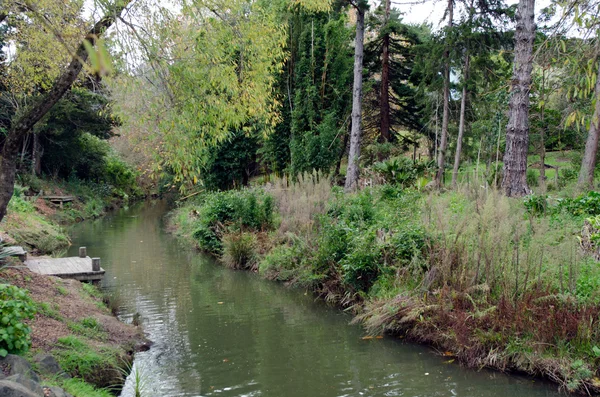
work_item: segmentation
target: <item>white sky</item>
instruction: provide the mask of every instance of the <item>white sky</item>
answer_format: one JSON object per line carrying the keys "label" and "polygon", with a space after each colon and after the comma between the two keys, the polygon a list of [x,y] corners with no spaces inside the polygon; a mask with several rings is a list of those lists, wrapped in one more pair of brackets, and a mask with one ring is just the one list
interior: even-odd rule
{"label": "white sky", "polygon": [[[392,0],[392,7],[404,13],[403,20],[405,23],[418,24],[425,22],[431,23],[435,31],[440,27],[440,23],[447,5],[447,1],[443,0],[430,0],[423,4],[407,5],[399,5],[393,4],[394,0]],[[536,2],[535,13],[536,19],[542,9],[550,5],[550,0],[541,0]],[[418,0],[398,0],[397,3],[414,3],[419,2]],[[519,0],[506,0],[507,5],[517,4]],[[373,6],[379,4],[379,1],[375,1],[371,0],[370,2]]]}

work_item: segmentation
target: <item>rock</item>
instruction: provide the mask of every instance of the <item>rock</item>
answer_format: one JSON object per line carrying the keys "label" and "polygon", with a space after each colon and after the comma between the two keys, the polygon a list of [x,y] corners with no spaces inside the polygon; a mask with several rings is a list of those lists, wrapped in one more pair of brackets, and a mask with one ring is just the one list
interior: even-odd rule
{"label": "rock", "polygon": [[64,373],[56,360],[52,355],[48,354],[39,354],[34,357],[34,360],[37,364],[40,373],[51,377],[55,375],[59,375],[66,378],[70,378],[70,376]]}
{"label": "rock", "polygon": [[42,394],[37,394],[33,392],[27,388],[18,383],[7,380],[0,380],[0,396],[5,397],[39,397],[44,395]]}
{"label": "rock", "polygon": [[4,358],[0,358],[0,372],[6,376],[10,376],[20,374],[34,381],[35,382],[39,382],[40,380],[37,374],[33,370],[31,366],[28,361],[23,358],[19,356],[9,354]]}
{"label": "rock", "polygon": [[8,381],[20,384],[36,394],[40,396],[43,395],[43,390],[41,386],[35,381],[22,374],[17,374],[6,378],[5,381]]}
{"label": "rock", "polygon": [[54,387],[50,387],[44,388],[44,396],[47,397],[74,397],[62,389],[58,387],[52,386]]}

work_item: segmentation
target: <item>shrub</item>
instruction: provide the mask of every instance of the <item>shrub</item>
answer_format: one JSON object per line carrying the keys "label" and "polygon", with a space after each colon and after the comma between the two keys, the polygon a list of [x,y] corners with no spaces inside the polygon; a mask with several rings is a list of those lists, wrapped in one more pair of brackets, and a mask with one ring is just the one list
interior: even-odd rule
{"label": "shrub", "polygon": [[189,233],[201,250],[215,254],[221,254],[223,250],[222,238],[225,233],[231,232],[267,230],[272,227],[274,207],[273,198],[261,191],[252,189],[244,189],[246,190],[208,193],[201,197],[199,203],[192,208],[186,208],[182,210],[187,212],[186,217],[193,217],[192,221],[186,220],[186,227],[190,229]]}
{"label": "shrub", "polygon": [[537,216],[545,214],[548,204],[546,196],[540,196],[533,194],[524,197],[524,206],[527,212],[532,215]]}
{"label": "shrub", "polygon": [[259,263],[259,270],[260,274],[271,280],[288,281],[302,277],[303,258],[309,257],[310,253],[306,249],[306,243],[297,237],[292,239],[284,244],[276,246],[267,253]]}
{"label": "shrub", "polygon": [[223,247],[220,239],[215,231],[208,226],[204,224],[200,224],[197,228],[193,233],[192,236],[197,243],[200,249],[206,252],[217,254],[221,252]]}
{"label": "shrub", "polygon": [[354,239],[351,245],[351,249],[340,262],[343,273],[343,279],[344,283],[357,292],[367,292],[379,276],[380,270],[379,266],[381,258],[381,252],[376,243],[374,233],[365,233]]}
{"label": "shrub", "polygon": [[600,215],[600,193],[593,191],[589,191],[588,193],[573,199],[568,199],[570,198],[560,200],[557,207],[558,210],[564,209],[566,211],[574,215],[583,215],[587,214],[592,215]]}
{"label": "shrub", "polygon": [[257,254],[256,253],[256,239],[255,234],[242,232],[223,235],[223,255],[221,259],[226,266],[235,269],[243,269],[252,268],[256,263]]}
{"label": "shrub", "polygon": [[531,169],[527,169],[526,174],[526,180],[528,185],[532,187],[537,187],[539,183],[538,174],[535,170]]}
{"label": "shrub", "polygon": [[4,284],[0,284],[0,356],[3,357],[10,353],[15,354],[21,354],[27,351],[31,345],[31,341],[30,336],[31,330],[24,320],[32,319],[36,312],[35,305],[25,290],[12,285]]}
{"label": "shrub", "polygon": [[393,249],[394,258],[404,265],[409,263],[416,257],[421,255],[426,243],[425,237],[425,233],[422,229],[416,228],[412,225],[408,225],[407,228],[393,234],[391,241]]}
{"label": "shrub", "polygon": [[397,157],[388,160],[376,163],[373,165],[373,169],[383,177],[387,183],[400,185],[404,187],[412,186],[418,178],[424,176],[432,171],[433,166],[433,162],[414,162],[410,159],[406,157]]}

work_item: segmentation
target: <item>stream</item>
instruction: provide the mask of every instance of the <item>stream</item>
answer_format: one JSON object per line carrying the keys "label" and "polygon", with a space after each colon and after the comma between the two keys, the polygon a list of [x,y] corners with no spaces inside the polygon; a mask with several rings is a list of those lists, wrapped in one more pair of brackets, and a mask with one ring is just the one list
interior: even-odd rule
{"label": "stream", "polygon": [[[70,231],[74,243],[67,255],[78,256],[78,246],[86,246],[88,255],[101,258],[106,274],[102,286],[121,297],[120,318],[129,323],[138,312],[145,331],[154,344],[149,351],[136,354],[134,366],[139,372],[143,385],[143,396],[262,396],[285,397],[398,396],[505,396],[516,397],[559,396],[556,386],[537,379],[507,375],[487,370],[477,371],[466,369],[426,347],[407,343],[395,338],[361,339],[365,335],[360,325],[349,325],[352,316],[313,298],[311,293],[261,279],[257,274],[230,270],[218,264],[211,258],[183,245],[165,230],[164,217],[168,209],[166,202],[156,201],[138,204],[100,219],[74,225]],[[123,397],[134,396],[131,376],[122,393]]]}

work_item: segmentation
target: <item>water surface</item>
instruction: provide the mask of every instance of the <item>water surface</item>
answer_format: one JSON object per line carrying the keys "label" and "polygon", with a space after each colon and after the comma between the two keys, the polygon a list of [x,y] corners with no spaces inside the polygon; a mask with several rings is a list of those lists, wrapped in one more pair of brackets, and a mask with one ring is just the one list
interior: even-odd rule
{"label": "water surface", "polygon": [[[140,369],[147,396],[261,396],[278,397],[405,396],[503,396],[518,397],[559,396],[555,386],[529,378],[510,376],[490,371],[474,371],[463,368],[434,353],[430,348],[406,343],[392,338],[364,340],[361,326],[349,325],[350,316],[335,308],[328,307],[305,291],[290,289],[247,272],[233,271],[216,264],[210,257],[200,254],[183,245],[165,231],[164,216],[168,208],[164,202],[152,202],[121,210],[104,218],[75,225],[72,230],[73,245],[68,254],[76,257],[78,246],[87,246],[88,255],[101,257],[106,274],[103,286],[118,293],[122,299],[121,318],[128,323],[136,312],[141,315],[144,330],[155,344],[150,350],[136,355],[135,366]],[[129,379],[122,396],[133,396]]]}

